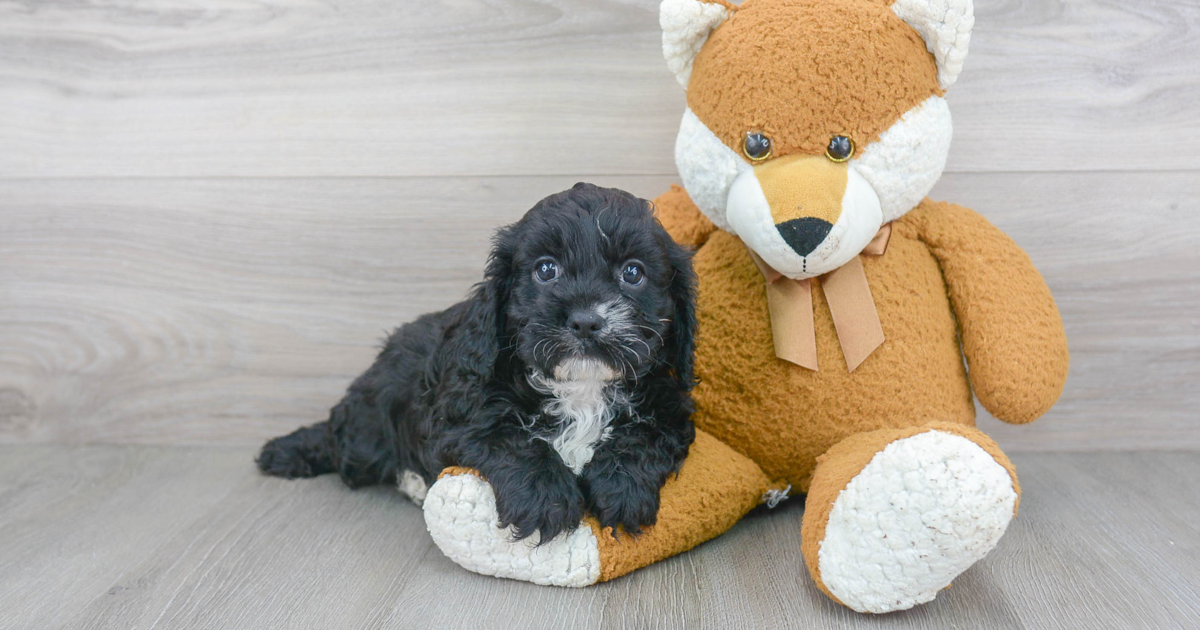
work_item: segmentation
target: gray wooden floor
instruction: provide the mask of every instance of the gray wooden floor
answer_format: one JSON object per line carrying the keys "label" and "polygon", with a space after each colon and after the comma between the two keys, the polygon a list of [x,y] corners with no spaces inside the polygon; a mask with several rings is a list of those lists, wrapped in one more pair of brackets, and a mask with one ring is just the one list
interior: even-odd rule
{"label": "gray wooden floor", "polygon": [[332,477],[292,482],[258,476],[251,463],[252,450],[225,447],[31,446],[0,449],[0,628],[465,628],[638,628],[1195,628],[1200,621],[1200,454],[1184,452],[1077,454],[1024,453],[1014,456],[1024,487],[1020,514],[997,549],[928,606],[882,617],[859,616],[831,603],[810,583],[799,554],[800,503],[751,515],[727,534],[688,553],[609,583],[576,591],[471,575],[445,559],[429,540],[420,510],[389,487],[350,492]]}

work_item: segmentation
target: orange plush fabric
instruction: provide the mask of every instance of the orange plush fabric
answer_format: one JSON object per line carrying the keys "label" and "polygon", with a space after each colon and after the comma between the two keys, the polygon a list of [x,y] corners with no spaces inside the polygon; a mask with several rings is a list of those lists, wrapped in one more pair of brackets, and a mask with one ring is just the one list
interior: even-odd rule
{"label": "orange plush fabric", "polygon": [[784,480],[801,490],[807,490],[817,457],[847,436],[886,427],[918,426],[935,420],[974,424],[974,409],[946,287],[937,261],[906,216],[895,223],[886,255],[862,259],[887,341],[851,374],[847,370],[819,278],[812,281],[819,371],[810,371],[775,358],[763,279],[742,242],[728,232],[715,231],[694,257],[699,280],[698,315],[700,321],[696,365],[700,382],[695,391],[697,425],[757,462],[771,478]]}
{"label": "orange plush fabric", "polygon": [[653,201],[655,214],[677,243],[696,249],[704,244],[712,233],[718,229],[710,220],[698,212],[683,188],[678,185],[672,185],[668,191]]}
{"label": "orange plush fabric", "polygon": [[657,523],[647,528],[635,538],[622,533],[615,537],[612,528],[601,529],[594,517],[585,520],[595,533],[599,546],[602,567],[600,581],[607,581],[641,567],[687,550],[726,531],[743,516],[758,504],[763,493],[774,486],[754,463],[703,431],[697,431],[696,439],[689,452],[689,457],[678,475],[670,479],[662,490]]}
{"label": "orange plush fabric", "polygon": [[1064,389],[1070,359],[1058,309],[1043,279],[1020,248],[979,214],[955,204],[926,201],[905,216],[908,223],[914,225],[940,266],[947,283],[951,303],[959,323],[973,391],[985,408],[1002,421],[1020,424],[1034,420],[1050,409]]}
{"label": "orange plush fabric", "polygon": [[[763,132],[775,142],[775,157],[794,154],[822,155],[832,135],[847,135],[861,146],[874,141],[903,114],[932,95],[940,93],[936,69],[921,37],[890,10],[888,3],[870,0],[747,0],[737,9],[737,19],[717,27],[695,59],[688,89],[688,105],[724,143],[740,153],[744,135],[749,131]],[[832,36],[820,38],[802,36],[804,25],[827,24]]]}
{"label": "orange plush fabric", "polygon": [[[1052,406],[1064,387],[1069,356],[1056,305],[1038,271],[1013,241],[976,213],[957,205],[927,201],[895,222],[886,255],[862,259],[887,341],[852,374],[847,372],[819,278],[813,280],[814,315],[820,370],[814,372],[780,361],[774,354],[763,279],[744,245],[730,233],[705,228],[706,240],[694,259],[699,279],[696,424],[760,464],[768,475],[807,491],[817,457],[847,436],[887,427],[919,426],[934,420],[974,425],[972,386],[987,410],[1009,422],[1029,422]],[[685,212],[681,190],[673,189],[655,201],[661,222],[681,242],[694,245],[699,227],[712,224],[693,207]],[[970,383],[963,362],[964,351],[971,369]]]}

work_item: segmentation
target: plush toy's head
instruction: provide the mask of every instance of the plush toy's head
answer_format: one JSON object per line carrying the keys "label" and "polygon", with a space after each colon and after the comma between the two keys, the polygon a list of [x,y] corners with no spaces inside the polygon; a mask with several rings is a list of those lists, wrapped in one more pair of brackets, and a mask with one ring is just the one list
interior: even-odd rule
{"label": "plush toy's head", "polygon": [[831,271],[858,255],[883,225],[909,211],[930,191],[944,168],[951,137],[951,118],[943,93],[956,79],[965,57],[973,21],[972,0],[747,0],[739,7],[720,0],[663,0],[660,17],[666,61],[687,91],[687,104],[676,146],[676,159],[683,183],[693,201],[716,225],[737,235],[775,270],[799,280]]}

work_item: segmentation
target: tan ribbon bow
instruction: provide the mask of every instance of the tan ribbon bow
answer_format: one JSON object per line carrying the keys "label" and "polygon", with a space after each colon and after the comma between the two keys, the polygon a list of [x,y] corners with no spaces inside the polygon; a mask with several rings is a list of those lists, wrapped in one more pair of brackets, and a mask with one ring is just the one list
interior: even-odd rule
{"label": "tan ribbon bow", "polygon": [[[858,255],[843,266],[820,276],[824,292],[848,369],[852,373],[884,340],[884,335],[860,258]],[[815,371],[818,369],[815,330],[810,279],[796,280],[786,277],[771,267],[751,250],[750,254],[765,279],[776,357]],[[879,256],[885,253],[891,234],[891,223],[885,223],[861,254]]]}

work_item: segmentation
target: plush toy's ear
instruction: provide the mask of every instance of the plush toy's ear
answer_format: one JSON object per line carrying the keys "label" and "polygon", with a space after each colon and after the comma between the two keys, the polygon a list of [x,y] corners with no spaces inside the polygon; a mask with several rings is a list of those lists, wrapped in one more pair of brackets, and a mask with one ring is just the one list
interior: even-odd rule
{"label": "plush toy's ear", "polygon": [[946,89],[953,85],[961,71],[967,52],[974,21],[972,0],[895,0],[891,7],[894,13],[917,31],[925,41],[928,49],[934,55],[938,68],[938,78],[941,89]]}
{"label": "plush toy's ear", "polygon": [[669,67],[681,85],[686,89],[691,75],[693,60],[714,28],[728,18],[738,8],[724,0],[663,0],[660,6],[660,25],[663,31],[662,38],[664,56]]}

